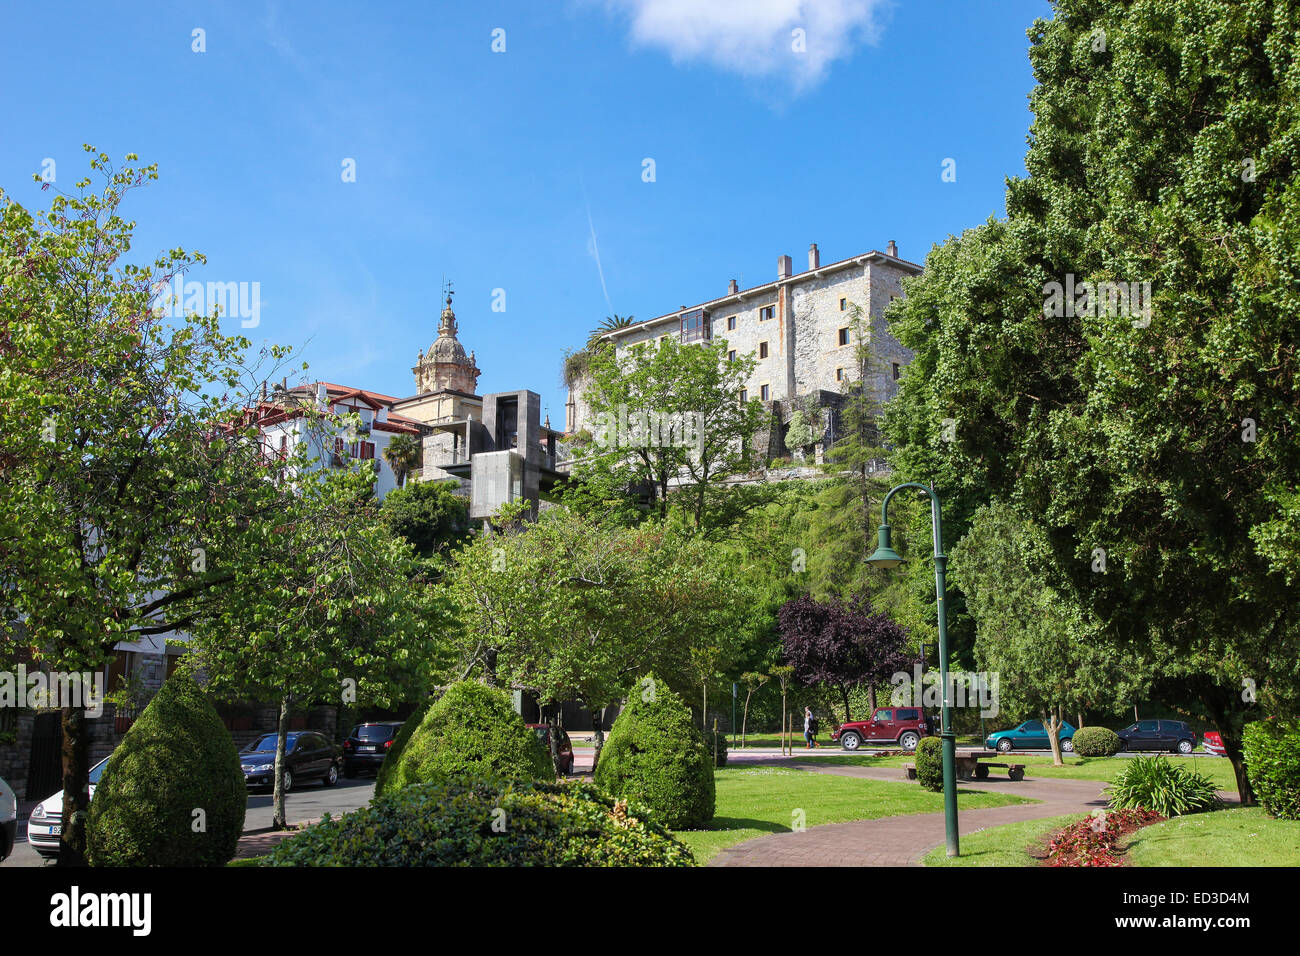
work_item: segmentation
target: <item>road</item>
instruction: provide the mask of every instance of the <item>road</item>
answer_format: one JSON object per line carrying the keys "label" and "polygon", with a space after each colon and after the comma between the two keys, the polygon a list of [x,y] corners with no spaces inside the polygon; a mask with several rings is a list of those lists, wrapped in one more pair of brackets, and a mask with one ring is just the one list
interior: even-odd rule
{"label": "road", "polygon": [[[334,787],[325,787],[315,782],[307,782],[297,787],[286,797],[287,818],[292,822],[317,818],[328,812],[335,816],[368,804],[373,795],[375,783],[374,777],[351,779],[341,778]],[[49,865],[26,841],[26,820],[19,822],[13,854],[0,865],[0,869]],[[272,818],[272,796],[268,793],[249,794],[245,822],[245,833],[270,827]]]}

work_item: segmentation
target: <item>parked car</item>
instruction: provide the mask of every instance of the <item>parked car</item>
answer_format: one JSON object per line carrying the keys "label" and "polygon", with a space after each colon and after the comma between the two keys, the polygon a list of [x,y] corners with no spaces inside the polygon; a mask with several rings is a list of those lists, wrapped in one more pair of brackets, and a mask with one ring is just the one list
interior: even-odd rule
{"label": "parked car", "polygon": [[[63,789],[36,805],[28,819],[27,836],[29,845],[44,857],[53,858],[58,855],[62,825]],[[109,758],[106,757],[94,765],[89,772],[89,798],[93,799],[97,785],[101,778]]]}
{"label": "parked car", "polygon": [[1202,745],[1204,752],[1212,756],[1226,756],[1226,751],[1220,733],[1216,731],[1207,731],[1203,736],[1202,741]]}
{"label": "parked car", "polygon": [[3,778],[0,778],[0,863],[8,857],[12,851],[15,841],[17,822],[17,805],[16,794]]}
{"label": "parked car", "polygon": [[1166,751],[1184,754],[1190,754],[1196,747],[1196,735],[1184,721],[1162,720],[1140,720],[1118,732],[1122,750],[1137,751]]}
{"label": "parked car", "polygon": [[[324,734],[311,731],[296,731],[287,733],[285,748],[285,765],[283,773],[283,787],[286,793],[297,783],[304,780],[317,779],[325,786],[333,786],[337,781],[343,762],[341,748],[330,742]],[[239,755],[247,788],[273,788],[275,755],[277,735],[273,733],[264,735],[244,749]]]}
{"label": "parked car", "polygon": [[[1013,729],[995,732],[986,737],[985,747],[1006,753],[1016,750],[1050,749],[1050,742],[1047,727],[1041,720],[1028,720]],[[1063,721],[1059,733],[1060,745],[1063,752],[1073,752],[1073,739],[1076,729],[1071,724]]]}
{"label": "parked car", "polygon": [[[574,754],[569,736],[562,727],[558,728],[557,751],[559,759],[559,768],[563,774],[572,774],[574,765]],[[533,729],[546,750],[550,753],[550,725],[544,724],[527,724],[529,728]]]}
{"label": "parked car", "polygon": [[914,751],[922,738],[932,733],[934,726],[920,707],[885,707],[875,709],[868,720],[846,722],[832,732],[831,740],[839,743],[844,750],[854,751],[865,743],[895,743],[903,750]]}
{"label": "parked car", "polygon": [[354,726],[342,744],[344,777],[355,778],[361,771],[371,771],[377,773],[399,732],[403,722],[399,721],[369,722]]}

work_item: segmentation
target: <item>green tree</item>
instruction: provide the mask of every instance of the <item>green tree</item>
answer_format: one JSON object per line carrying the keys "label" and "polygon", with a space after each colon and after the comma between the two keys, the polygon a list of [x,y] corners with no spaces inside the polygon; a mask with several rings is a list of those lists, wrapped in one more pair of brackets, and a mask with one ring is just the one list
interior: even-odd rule
{"label": "green tree", "polygon": [[421,481],[405,485],[388,493],[384,498],[379,511],[381,520],[392,533],[407,540],[421,557],[426,558],[443,554],[469,537],[470,524],[466,499],[453,493],[453,483],[440,481]]}
{"label": "green tree", "polygon": [[[88,147],[92,172],[70,196],[56,192],[48,210],[37,215],[0,193],[0,509],[0,659],[30,647],[37,661],[55,672],[103,671],[117,643],[186,628],[208,599],[230,592],[240,572],[231,539],[265,532],[276,519],[275,496],[252,432],[233,427],[262,381],[248,370],[286,357],[279,347],[250,358],[248,339],[222,335],[216,313],[170,319],[154,307],[155,289],[204,259],[178,248],[145,267],[126,262],[134,224],[123,218],[121,206],[132,189],[158,177],[155,166],[114,168],[107,156]],[[66,706],[62,711],[64,804],[60,862],[84,863],[89,761],[84,707]]]}
{"label": "green tree", "polygon": [[383,452],[383,457],[394,471],[398,488],[404,488],[408,474],[419,467],[422,456],[422,449],[420,443],[410,435],[396,433],[389,441]]}

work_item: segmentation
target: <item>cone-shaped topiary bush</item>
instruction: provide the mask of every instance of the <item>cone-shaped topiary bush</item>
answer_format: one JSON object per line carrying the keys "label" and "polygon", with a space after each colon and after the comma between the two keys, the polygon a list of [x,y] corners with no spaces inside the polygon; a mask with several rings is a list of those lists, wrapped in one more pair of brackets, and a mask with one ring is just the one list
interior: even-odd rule
{"label": "cone-shaped topiary bush", "polygon": [[942,791],[944,779],[943,774],[942,741],[940,737],[925,737],[920,740],[915,752],[915,767],[919,784],[932,792]]}
{"label": "cone-shaped topiary bush", "polygon": [[247,795],[238,755],[230,735],[206,695],[188,674],[178,673],[169,678],[124,737],[107,764],[90,805],[88,820],[88,858],[96,866],[222,866],[234,856],[244,823]]}
{"label": "cone-shaped topiary bush", "polygon": [[399,755],[427,712],[427,707],[425,710],[413,712],[403,723],[377,773],[375,794],[379,796],[383,792],[392,773],[392,768],[396,766]]}
{"label": "cone-shaped topiary bush", "polygon": [[525,725],[505,693],[476,682],[465,681],[453,685],[427,711],[396,754],[389,754],[381,768],[383,775],[376,785],[376,795],[397,790],[415,783],[433,782],[470,775],[525,780],[554,780],[554,765],[536,733]]}
{"label": "cone-shaped topiary bush", "polygon": [[646,807],[660,825],[675,829],[699,827],[713,817],[715,810],[715,786],[712,754],[706,751],[701,733],[694,727],[690,711],[679,696],[650,674],[637,683],[616,721],[601,753],[594,777],[596,783],[614,796],[627,798]]}
{"label": "cone-shaped topiary bush", "polygon": [[694,862],[690,851],[660,826],[646,818],[641,808],[616,800],[588,784],[501,780],[466,776],[440,783],[414,784],[376,797],[369,806],[332,820],[328,818],[280,844],[260,865],[276,866],[691,866]]}

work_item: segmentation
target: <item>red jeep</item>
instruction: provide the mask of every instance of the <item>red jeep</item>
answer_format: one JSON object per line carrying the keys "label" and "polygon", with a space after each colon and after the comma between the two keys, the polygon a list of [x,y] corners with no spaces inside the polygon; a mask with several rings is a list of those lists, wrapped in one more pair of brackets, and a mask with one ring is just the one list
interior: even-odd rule
{"label": "red jeep", "polygon": [[870,719],[843,723],[831,736],[832,741],[838,741],[843,749],[851,751],[859,749],[864,743],[895,743],[903,750],[914,752],[921,738],[932,733],[930,722],[920,707],[884,707],[875,709]]}

